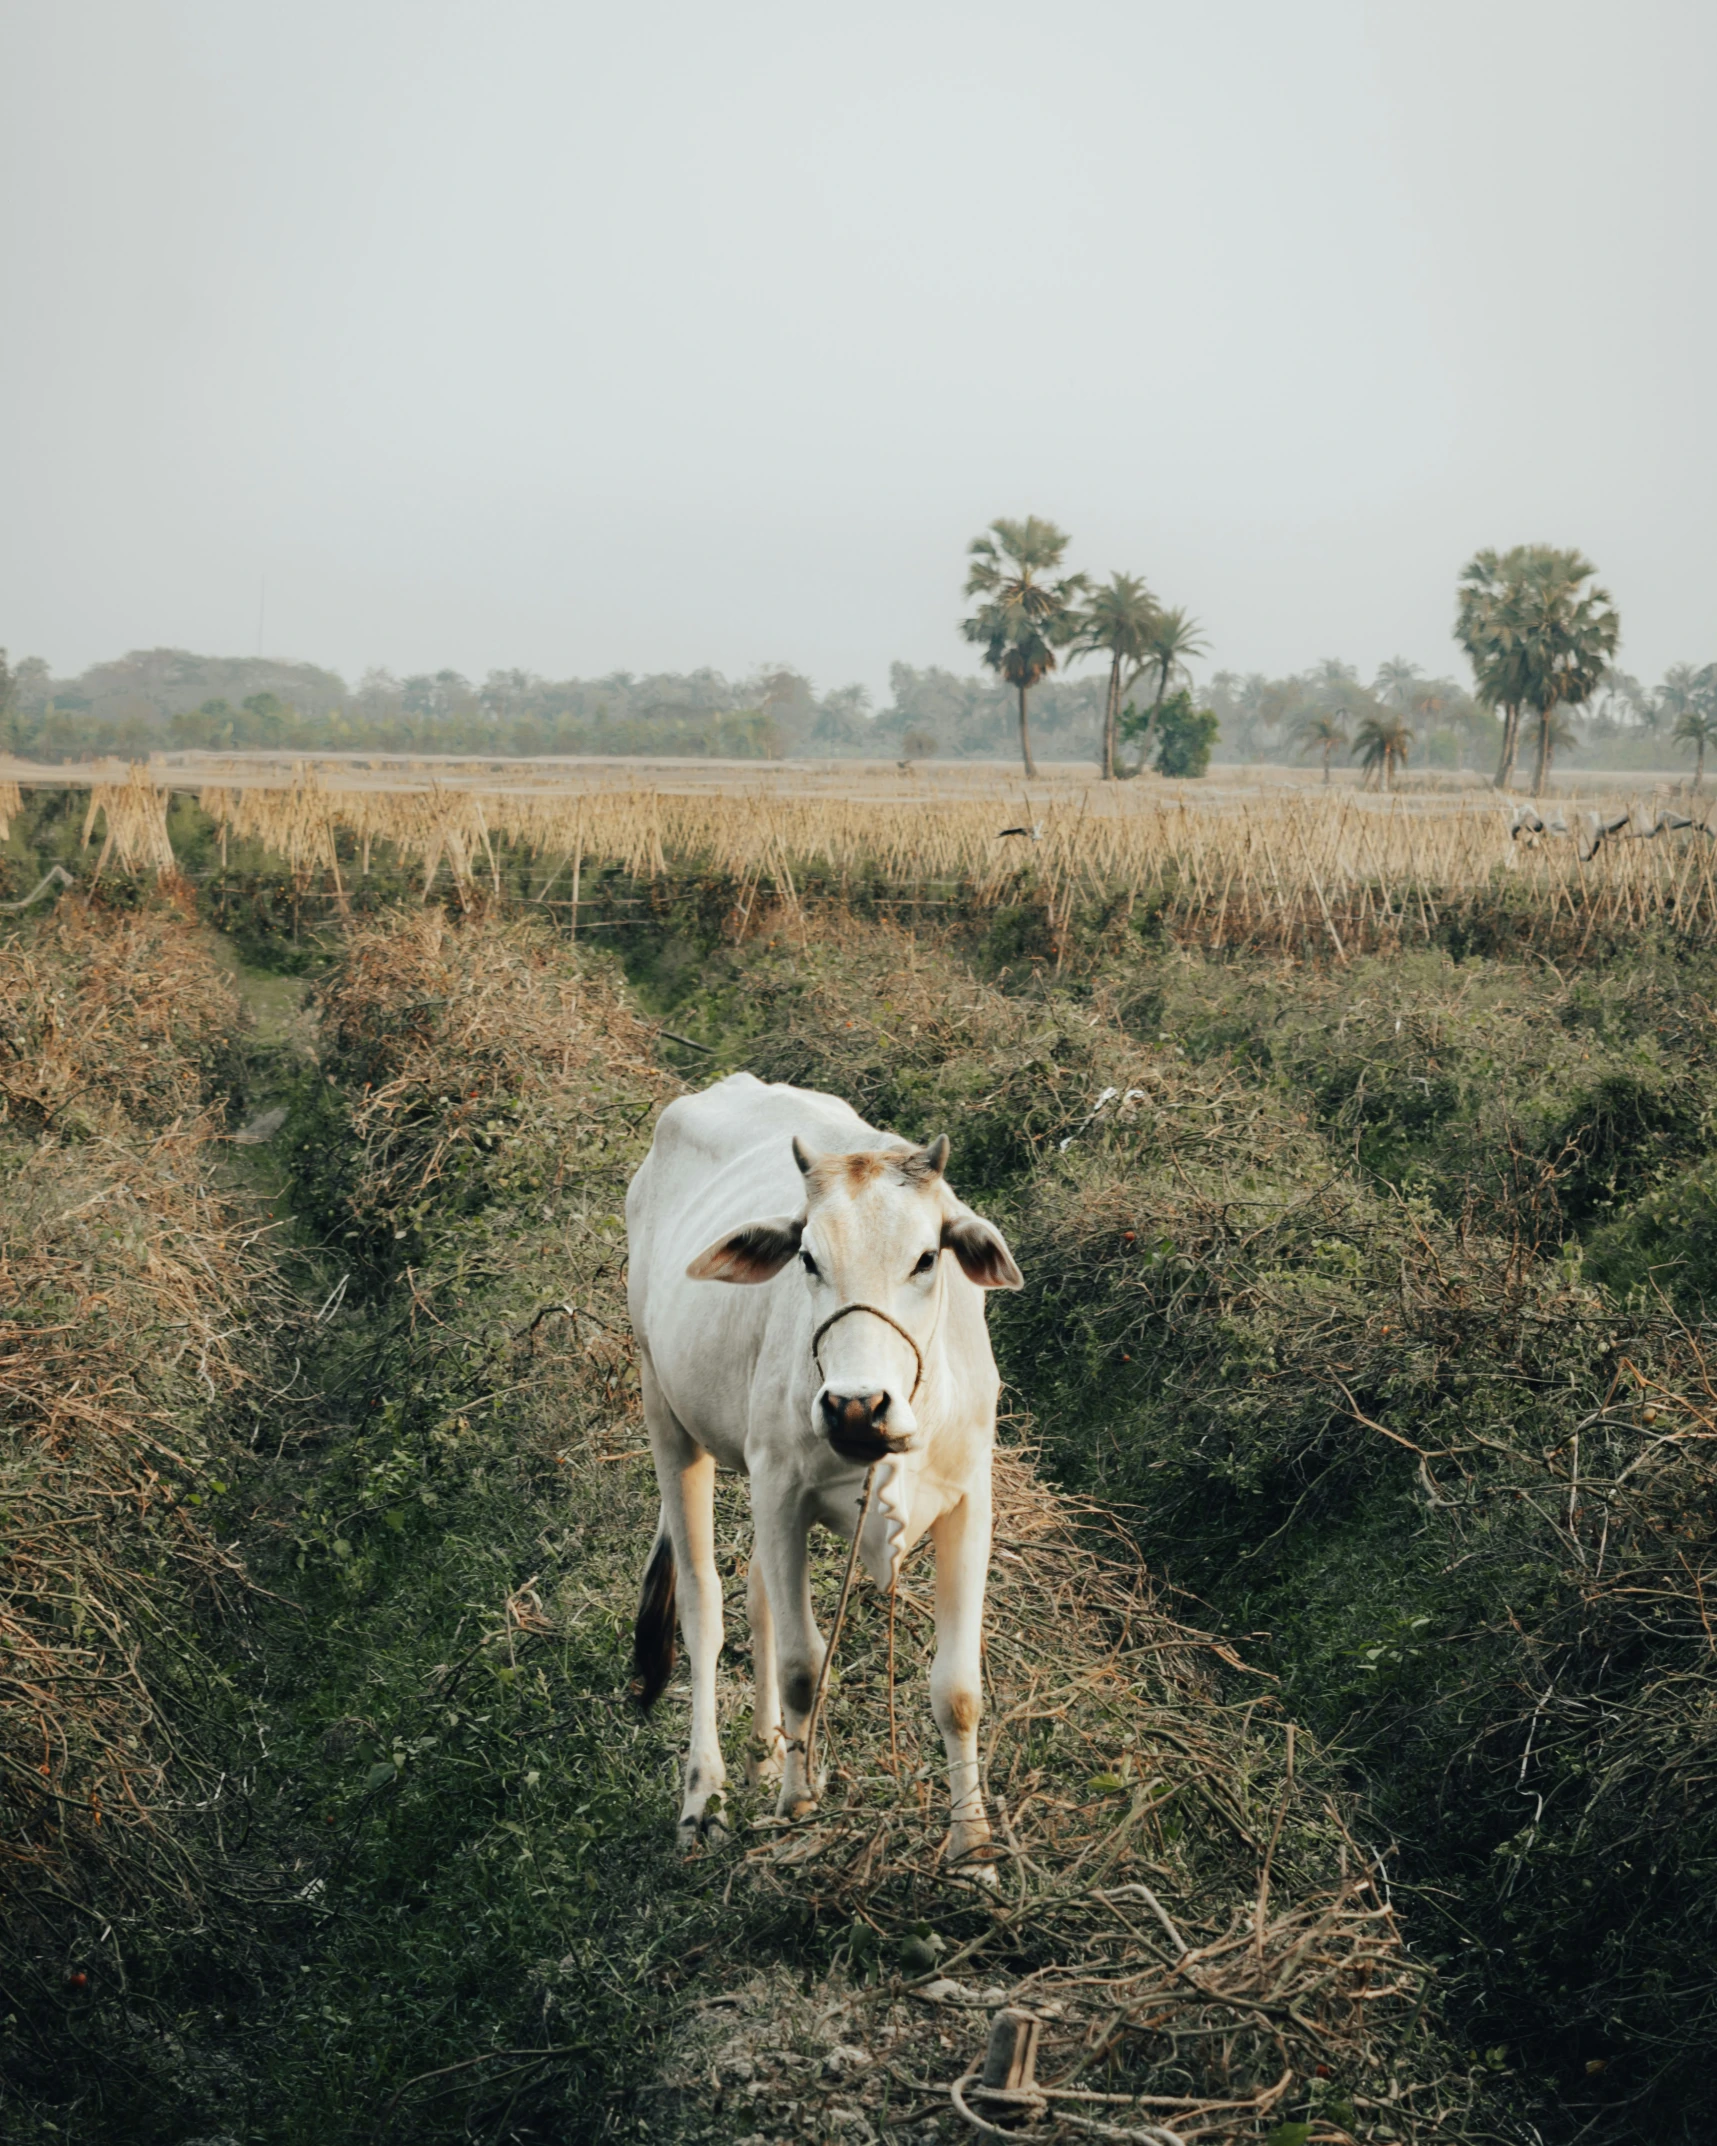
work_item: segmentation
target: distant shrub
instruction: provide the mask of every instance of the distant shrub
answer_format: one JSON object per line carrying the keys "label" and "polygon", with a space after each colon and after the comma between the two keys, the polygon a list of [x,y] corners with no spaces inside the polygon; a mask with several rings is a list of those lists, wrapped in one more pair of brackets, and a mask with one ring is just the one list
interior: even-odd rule
{"label": "distant shrub", "polygon": [[1195,708],[1190,693],[1184,689],[1165,699],[1155,714],[1155,763],[1158,773],[1171,778],[1200,778],[1206,774],[1219,726],[1218,717],[1209,709]]}

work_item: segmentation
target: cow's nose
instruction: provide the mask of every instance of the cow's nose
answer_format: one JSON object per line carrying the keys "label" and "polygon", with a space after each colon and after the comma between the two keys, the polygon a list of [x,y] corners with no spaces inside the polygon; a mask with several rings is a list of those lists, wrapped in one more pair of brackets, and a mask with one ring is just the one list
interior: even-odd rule
{"label": "cow's nose", "polygon": [[861,1396],[840,1395],[825,1390],[821,1398],[826,1434],[837,1450],[866,1460],[878,1457],[888,1449],[886,1419],[890,1397],[885,1391]]}

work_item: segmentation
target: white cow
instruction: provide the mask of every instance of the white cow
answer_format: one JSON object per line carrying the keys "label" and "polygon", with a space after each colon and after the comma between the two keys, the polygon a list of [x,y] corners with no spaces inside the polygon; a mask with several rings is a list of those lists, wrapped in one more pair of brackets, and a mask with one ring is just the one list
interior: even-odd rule
{"label": "white cow", "polygon": [[636,1696],[649,1707],[673,1668],[676,1594],[691,1665],[692,1715],[678,1833],[687,1846],[724,1825],[715,1681],[723,1635],[722,1590],[713,1556],[713,1479],[718,1466],[748,1472],[755,1534],[748,1593],[756,1686],[747,1780],[780,1780],[779,1813],[794,1816],[815,1803],[805,1761],[805,1725],[825,1651],[810,1600],[808,1534],[816,1521],[852,1539],[868,1466],[880,1464],[858,1553],[878,1586],[889,1585],[906,1553],[928,1530],[934,1542],[936,1652],[930,1690],[951,1773],[950,1864],[972,1857],[989,1839],[978,1761],[981,1620],[991,1537],[991,1461],[999,1381],[985,1325],[983,1290],[1022,1284],[1002,1235],[954,1196],[945,1179],[946,1137],[921,1150],[870,1126],[841,1100],[738,1073],[666,1109],[627,1196],[630,1307],[663,1510],[643,1586],[635,1636]]}

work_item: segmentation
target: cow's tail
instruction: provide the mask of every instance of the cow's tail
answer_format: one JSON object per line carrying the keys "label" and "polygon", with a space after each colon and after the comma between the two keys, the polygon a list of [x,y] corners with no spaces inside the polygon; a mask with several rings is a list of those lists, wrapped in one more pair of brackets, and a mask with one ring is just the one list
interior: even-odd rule
{"label": "cow's tail", "polygon": [[641,1711],[648,1711],[666,1686],[675,1664],[676,1567],[673,1547],[664,1516],[659,1525],[642,1584],[634,1632],[634,1667],[631,1694]]}

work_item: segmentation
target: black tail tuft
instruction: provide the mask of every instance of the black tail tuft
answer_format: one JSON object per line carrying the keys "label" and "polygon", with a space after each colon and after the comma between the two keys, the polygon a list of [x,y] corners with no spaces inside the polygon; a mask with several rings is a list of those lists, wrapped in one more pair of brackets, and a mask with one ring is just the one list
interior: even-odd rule
{"label": "black tail tuft", "polygon": [[667,1684],[676,1660],[675,1633],[676,1569],[672,1543],[665,1526],[658,1533],[643,1580],[634,1633],[634,1671],[630,1693],[642,1712],[648,1712]]}

